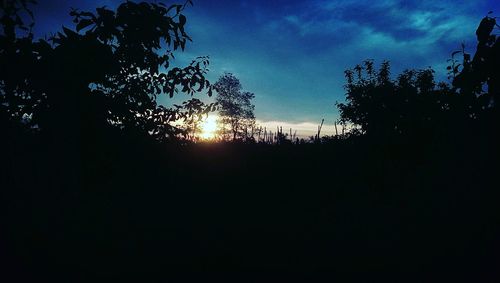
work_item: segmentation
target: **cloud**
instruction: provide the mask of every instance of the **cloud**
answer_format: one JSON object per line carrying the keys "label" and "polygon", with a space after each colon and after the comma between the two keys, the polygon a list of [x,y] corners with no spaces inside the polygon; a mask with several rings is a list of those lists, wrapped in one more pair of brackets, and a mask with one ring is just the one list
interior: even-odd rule
{"label": "cloud", "polygon": [[[463,42],[472,48],[475,44],[474,32],[479,21],[484,14],[487,4],[482,1],[457,3],[456,1],[428,0],[417,1],[413,0],[406,1],[388,0],[363,2],[351,0],[322,0],[296,7],[294,14],[286,14],[269,22],[266,29],[280,37],[294,36],[314,47],[315,57],[329,53],[343,61],[351,60],[350,67],[369,57],[380,61],[386,59],[393,61],[397,71],[407,68],[424,68],[430,66],[442,66],[450,54],[454,50]],[[444,79],[444,69],[437,72],[439,78]]]}
{"label": "cloud", "polygon": [[[319,1],[311,7],[299,9],[297,14],[289,14],[269,22],[269,28],[283,31],[288,27],[299,31],[300,36],[310,36],[317,35],[341,37],[347,33],[351,39],[360,36],[359,31],[365,29],[372,30],[379,34],[384,34],[398,41],[415,41],[421,39],[425,42],[429,42],[429,39],[441,39],[450,41],[470,35],[469,30],[477,24],[478,16],[471,13],[471,8],[476,6],[465,3],[459,4],[446,1],[402,1],[390,0],[361,2],[352,0]],[[453,9],[448,8],[453,5]]]}

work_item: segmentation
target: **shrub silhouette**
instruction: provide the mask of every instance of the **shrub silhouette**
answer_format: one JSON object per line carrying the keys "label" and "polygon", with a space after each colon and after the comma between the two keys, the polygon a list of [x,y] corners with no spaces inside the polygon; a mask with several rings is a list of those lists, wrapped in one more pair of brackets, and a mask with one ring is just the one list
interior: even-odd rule
{"label": "shrub silhouette", "polygon": [[420,132],[431,129],[432,125],[436,124],[440,107],[437,93],[446,90],[442,87],[438,90],[434,81],[433,70],[429,69],[423,70],[406,70],[393,81],[390,77],[390,67],[389,62],[384,62],[379,71],[374,70],[373,61],[365,61],[363,65],[358,65],[354,69],[345,71],[347,82],[346,87],[346,104],[342,103],[338,104],[342,123],[350,123],[358,126],[361,132],[373,136],[383,136],[406,135],[416,131]]}
{"label": "shrub silhouette", "polygon": [[[407,136],[418,137],[440,135],[440,137],[452,134],[461,134],[460,128],[476,129],[479,124],[491,123],[490,116],[499,105],[500,38],[492,33],[497,21],[488,15],[480,23],[476,33],[478,41],[477,50],[472,60],[470,54],[466,53],[463,45],[462,50],[453,52],[448,70],[452,79],[452,85],[444,83],[435,83],[434,72],[431,68],[422,70],[407,70],[398,76],[396,80],[390,80],[390,62],[383,62],[379,70],[375,70],[373,61],[369,60],[345,72],[347,82],[345,86],[346,92],[346,103],[337,103],[340,114],[340,121],[358,126],[355,130],[370,136],[381,137]],[[464,61],[460,64],[454,57],[461,52]]]}

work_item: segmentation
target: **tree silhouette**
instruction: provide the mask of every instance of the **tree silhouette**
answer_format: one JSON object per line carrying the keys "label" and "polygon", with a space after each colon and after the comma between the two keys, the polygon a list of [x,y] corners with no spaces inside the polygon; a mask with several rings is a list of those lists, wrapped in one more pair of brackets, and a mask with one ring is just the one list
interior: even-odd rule
{"label": "tree silhouette", "polygon": [[[242,87],[239,79],[230,73],[226,73],[214,84],[214,88],[217,92],[215,100],[219,107],[220,122],[222,124],[224,136],[232,136],[232,140],[248,138],[249,129],[253,128],[255,124],[254,107],[251,102],[255,95],[249,92],[242,92]],[[228,131],[226,132],[226,127],[228,127]]]}
{"label": "tree silhouette", "polygon": [[369,135],[386,136],[404,134],[419,128],[428,128],[433,122],[432,113],[437,106],[432,95],[436,86],[431,69],[417,71],[413,70],[404,71],[394,82],[390,77],[390,62],[383,62],[379,71],[375,71],[372,61],[368,60],[352,69],[345,72],[347,81],[346,88],[346,104],[342,103],[337,105],[340,111],[341,122],[353,124],[359,126],[358,130]]}
{"label": "tree silhouette", "polygon": [[414,138],[454,132],[459,133],[459,127],[473,127],[488,109],[488,102],[484,96],[477,96],[471,93],[457,93],[456,89],[445,83],[436,83],[434,79],[434,73],[433,69],[415,70],[406,70],[394,80],[390,79],[390,67],[388,62],[384,62],[379,71],[373,70],[373,61],[365,61],[363,65],[358,65],[354,69],[346,71],[346,103],[338,103],[337,106],[340,112],[340,122],[355,125],[354,131],[376,137],[412,136]]}
{"label": "tree silhouette", "polygon": [[[447,68],[453,78],[453,86],[462,94],[466,96],[484,96],[485,99],[490,99],[494,100],[497,107],[500,93],[500,37],[493,34],[494,28],[498,26],[494,17],[490,16],[493,12],[489,12],[487,16],[482,19],[476,31],[478,43],[476,52],[471,60],[471,55],[466,52],[464,46],[459,50],[452,53],[452,65]],[[463,58],[462,63],[457,62],[453,57],[458,54],[462,54]]]}
{"label": "tree silhouette", "polygon": [[[389,62],[384,62],[378,71],[374,70],[373,63],[370,59],[345,72],[347,82],[345,86],[346,92],[346,103],[337,103],[340,114],[340,121],[358,126],[355,130],[373,136],[419,136],[449,133],[459,134],[461,128],[473,128],[481,123],[485,123],[488,115],[498,104],[497,100],[499,95],[500,38],[492,33],[496,25],[496,19],[490,16],[491,12],[480,23],[476,33],[478,41],[478,45],[476,53],[472,59],[470,54],[466,53],[463,44],[461,50],[453,52],[448,69],[452,85],[444,83],[436,83],[434,79],[434,73],[433,69],[415,70],[407,70],[398,76],[396,80],[391,80]],[[461,63],[454,57],[458,54],[462,54],[463,59]]]}
{"label": "tree silhouette", "polygon": [[158,139],[164,139],[176,135],[176,129],[167,123],[178,118],[175,109],[168,111],[156,102],[157,96],[161,94],[172,96],[179,91],[190,95],[206,89],[211,96],[211,84],[205,79],[208,63],[208,57],[200,57],[184,68],[169,68],[174,50],[183,49],[191,39],[185,31],[186,18],[182,13],[191,0],[182,5],[167,6],[161,3],[154,3],[125,1],[114,11],[104,7],[96,9],[96,13],[74,10],[70,13],[76,26],[75,30],[65,27],[47,41],[42,39],[34,41],[31,33],[24,37],[16,37],[16,30],[26,28],[18,19],[18,13],[33,1],[7,1],[6,7],[13,7],[1,18],[4,34],[0,36],[0,61],[4,67],[0,74],[3,111],[14,120],[25,119],[29,126],[54,134],[66,133],[78,141],[85,132],[93,133],[100,128],[110,126],[152,134]]}

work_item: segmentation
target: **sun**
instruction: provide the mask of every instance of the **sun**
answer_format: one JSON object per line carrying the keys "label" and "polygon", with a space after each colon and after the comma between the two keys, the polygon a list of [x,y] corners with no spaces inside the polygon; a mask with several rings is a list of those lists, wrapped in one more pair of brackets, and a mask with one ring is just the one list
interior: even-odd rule
{"label": "sun", "polygon": [[201,127],[201,133],[200,137],[205,140],[210,140],[215,138],[217,127],[217,117],[215,116],[210,116],[210,115],[202,122]]}

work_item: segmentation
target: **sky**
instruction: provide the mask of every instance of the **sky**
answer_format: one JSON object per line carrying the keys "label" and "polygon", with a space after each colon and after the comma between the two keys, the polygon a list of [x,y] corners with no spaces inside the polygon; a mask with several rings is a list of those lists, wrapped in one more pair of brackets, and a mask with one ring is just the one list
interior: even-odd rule
{"label": "sky", "polygon": [[[344,100],[344,71],[367,59],[373,59],[377,65],[384,60],[390,60],[394,75],[408,68],[435,68],[438,79],[446,80],[446,59],[464,43],[468,52],[475,52],[475,31],[481,19],[491,10],[500,16],[500,0],[457,1],[453,0],[379,0],[375,1],[335,0],[193,0],[195,5],[186,9],[187,22],[186,31],[194,40],[187,45],[185,52],[176,54],[176,64],[185,65],[198,56],[210,56],[210,71],[207,77],[213,82],[225,72],[230,72],[240,79],[243,89],[254,93],[255,112],[258,122],[271,128],[281,124],[285,128],[296,128],[302,136],[313,134],[321,120],[325,119],[324,133],[333,134],[333,122],[339,117],[335,102]],[[38,0],[39,4],[35,9],[36,34],[42,36],[60,30],[62,25],[73,26],[68,13],[71,7],[86,11],[102,6],[115,7],[122,1],[114,0]],[[159,102],[168,105],[190,98],[183,95],[172,99],[163,96]],[[212,102],[213,98],[202,97],[205,102]],[[170,1],[162,1],[167,4],[175,3]]]}

